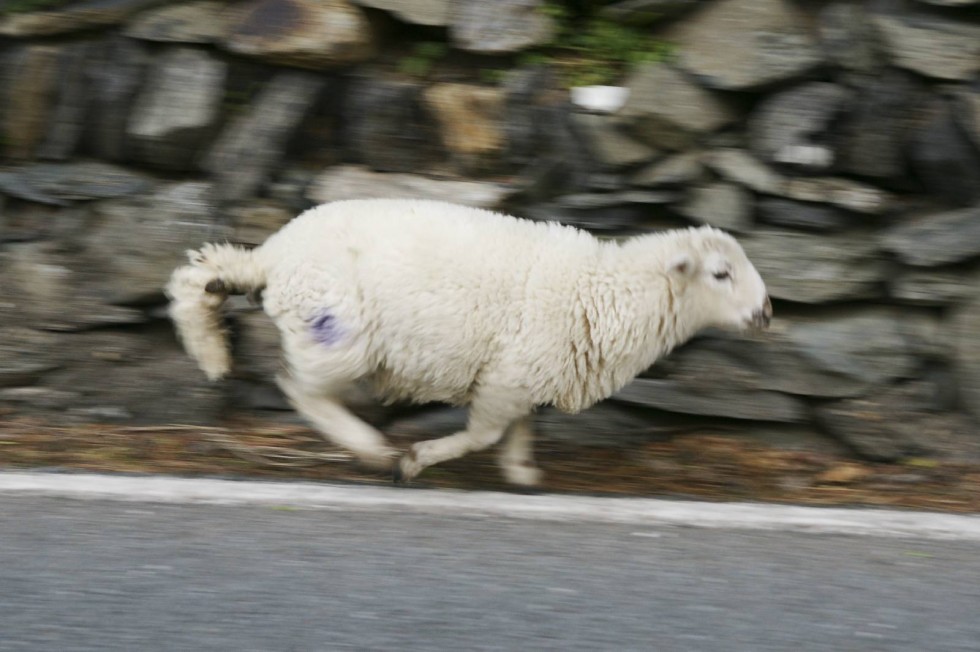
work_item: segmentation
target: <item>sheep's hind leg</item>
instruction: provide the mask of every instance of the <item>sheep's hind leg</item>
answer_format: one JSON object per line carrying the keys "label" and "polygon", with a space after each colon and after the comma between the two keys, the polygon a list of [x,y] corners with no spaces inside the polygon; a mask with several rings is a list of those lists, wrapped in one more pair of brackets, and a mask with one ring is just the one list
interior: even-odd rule
{"label": "sheep's hind leg", "polygon": [[350,451],[366,466],[377,469],[389,470],[396,455],[395,450],[390,447],[381,433],[354,415],[330,392],[315,392],[304,390],[298,382],[286,376],[279,376],[277,382],[295,409],[302,415],[326,438],[337,445]]}
{"label": "sheep's hind leg", "polygon": [[536,486],[541,481],[542,471],[536,465],[533,458],[533,433],[530,417],[524,417],[514,422],[508,431],[501,449],[498,461],[505,479],[508,483],[528,487]]}
{"label": "sheep's hind leg", "polygon": [[528,413],[531,407],[523,401],[522,393],[515,392],[497,393],[492,396],[477,396],[471,405],[468,424],[465,430],[446,437],[415,443],[393,468],[393,474],[395,482],[405,482],[412,479],[429,466],[460,457],[468,453],[486,449],[499,441],[504,435],[511,423]]}

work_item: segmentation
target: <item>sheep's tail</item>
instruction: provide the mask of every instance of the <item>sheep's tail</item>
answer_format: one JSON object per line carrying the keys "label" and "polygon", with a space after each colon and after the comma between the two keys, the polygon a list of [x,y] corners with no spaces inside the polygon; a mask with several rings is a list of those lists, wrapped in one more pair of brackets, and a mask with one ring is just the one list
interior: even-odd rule
{"label": "sheep's tail", "polygon": [[210,380],[216,380],[227,374],[231,366],[231,357],[227,335],[221,316],[221,307],[229,294],[256,293],[264,287],[267,273],[258,262],[254,252],[228,244],[206,244],[200,250],[187,252],[191,264],[180,267],[175,270],[165,290],[171,300],[169,314],[175,325],[179,337],[188,353],[198,364]]}

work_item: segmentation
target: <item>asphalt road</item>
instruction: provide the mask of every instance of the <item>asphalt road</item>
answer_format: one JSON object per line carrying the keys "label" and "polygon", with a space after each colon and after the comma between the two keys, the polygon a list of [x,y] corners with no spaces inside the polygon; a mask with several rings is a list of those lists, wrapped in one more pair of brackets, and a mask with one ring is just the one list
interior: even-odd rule
{"label": "asphalt road", "polygon": [[308,510],[256,505],[166,504],[69,499],[12,494],[0,496],[0,651],[107,651],[506,650],[805,651],[980,650],[980,542],[566,521],[562,522],[450,513],[431,514],[379,509]]}

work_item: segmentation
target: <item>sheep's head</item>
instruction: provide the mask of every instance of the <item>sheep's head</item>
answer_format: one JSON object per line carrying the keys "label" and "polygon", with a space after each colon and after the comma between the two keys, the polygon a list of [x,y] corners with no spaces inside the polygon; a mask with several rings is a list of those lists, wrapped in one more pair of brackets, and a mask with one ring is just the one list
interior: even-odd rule
{"label": "sheep's head", "polygon": [[768,328],[772,315],[772,307],[764,282],[738,242],[728,234],[710,227],[689,230],[687,240],[669,262],[670,273],[682,281],[687,298],[686,309],[695,311],[703,325],[739,330]]}

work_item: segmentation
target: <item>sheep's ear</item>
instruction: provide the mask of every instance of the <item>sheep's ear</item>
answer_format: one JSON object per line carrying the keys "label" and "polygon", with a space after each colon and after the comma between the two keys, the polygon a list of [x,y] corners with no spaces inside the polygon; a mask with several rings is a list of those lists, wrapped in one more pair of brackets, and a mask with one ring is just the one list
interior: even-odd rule
{"label": "sheep's ear", "polygon": [[688,277],[694,272],[694,261],[692,257],[689,253],[677,253],[670,261],[668,269],[671,274],[681,277]]}

